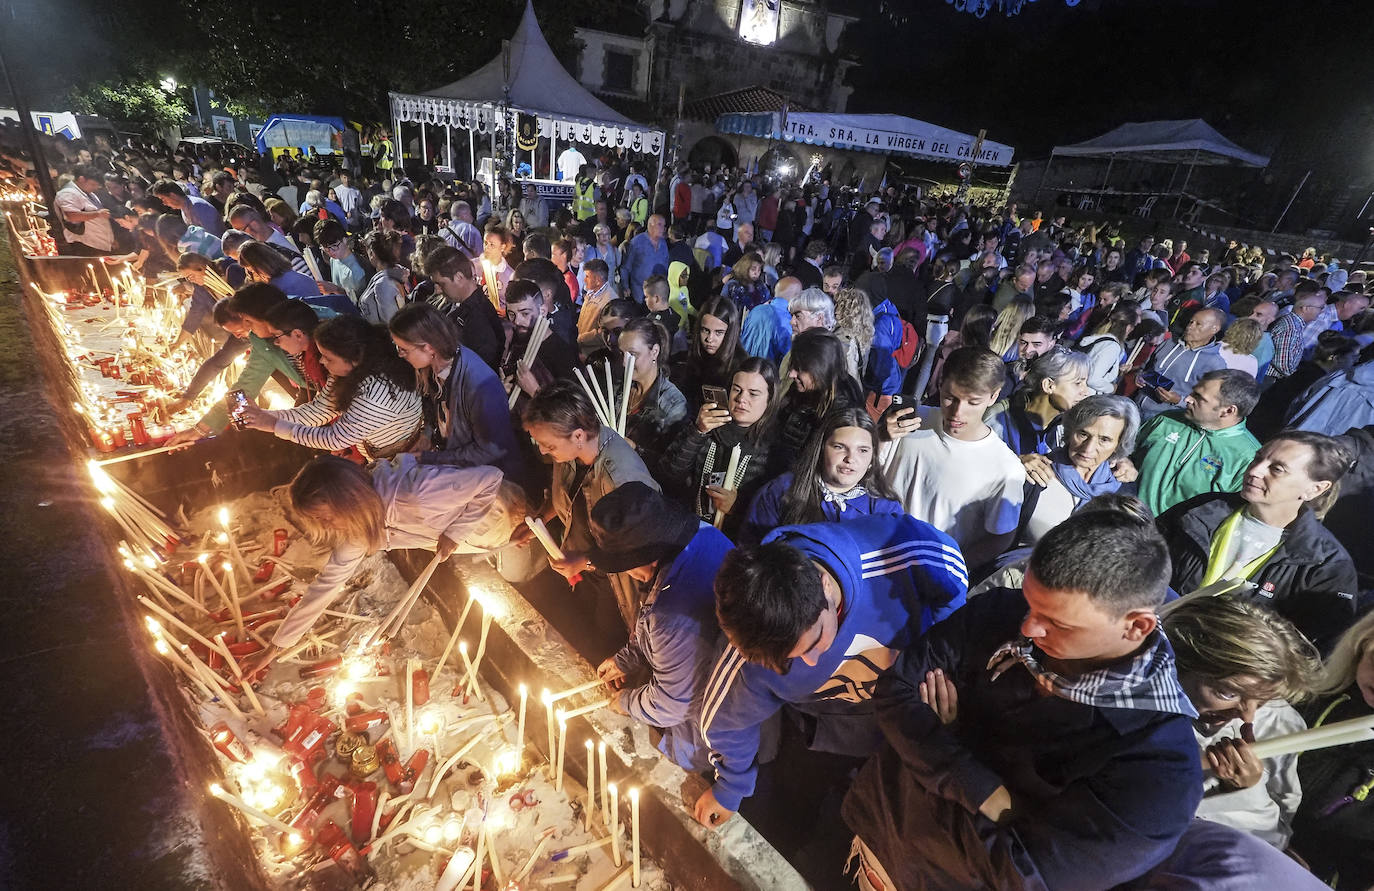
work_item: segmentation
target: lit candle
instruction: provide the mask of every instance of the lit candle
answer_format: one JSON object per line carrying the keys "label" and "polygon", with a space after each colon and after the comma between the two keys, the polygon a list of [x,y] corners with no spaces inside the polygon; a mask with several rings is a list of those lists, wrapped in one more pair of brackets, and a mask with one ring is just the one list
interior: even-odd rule
{"label": "lit candle", "polygon": [[592,690],[602,685],[604,682],[598,679],[556,694],[551,697],[554,702],[588,691]]}
{"label": "lit candle", "polygon": [[640,883],[640,825],[639,790],[636,786],[629,791],[631,806],[632,885],[637,888]]}
{"label": "lit candle", "polygon": [[584,810],[584,828],[590,831],[592,815],[596,808],[596,771],[594,746],[592,741],[588,738],[585,742],[587,765],[586,779],[587,799],[586,806]]}
{"label": "lit candle", "polygon": [[567,723],[560,713],[558,720],[559,729],[558,742],[558,749],[557,768],[555,777],[555,790],[561,792],[563,787],[564,765],[566,754]]}
{"label": "lit candle", "polygon": [[607,749],[605,741],[601,741],[598,745],[599,759],[600,799],[603,810],[602,814],[603,824],[609,826],[609,819],[604,809],[608,806],[609,800],[607,793],[608,780],[607,759]]}
{"label": "lit candle", "polygon": [[607,785],[608,796],[609,824],[609,829],[612,840],[612,852],[614,864],[619,867],[621,863],[621,841],[619,833],[618,788],[614,782]]}
{"label": "lit candle", "polygon": [[211,795],[238,809],[246,815],[250,816],[271,827],[287,834],[292,834],[296,832],[290,825],[278,820],[259,810],[250,806],[238,797],[228,792],[217,782],[208,787]]}
{"label": "lit candle", "polygon": [[597,701],[572,710],[559,712],[561,720],[568,720],[608,706],[610,703],[610,699],[602,699]]}
{"label": "lit candle", "polygon": [[526,683],[520,683],[518,688],[519,692],[517,743],[517,769],[523,768],[524,760],[523,755],[525,744],[525,737],[526,715],[528,695],[528,689]]}

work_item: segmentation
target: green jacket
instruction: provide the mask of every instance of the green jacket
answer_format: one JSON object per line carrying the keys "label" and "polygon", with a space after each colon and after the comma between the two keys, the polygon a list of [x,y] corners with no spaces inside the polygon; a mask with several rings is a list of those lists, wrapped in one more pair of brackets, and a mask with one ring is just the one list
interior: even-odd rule
{"label": "green jacket", "polygon": [[[282,371],[297,387],[306,384],[288,354],[272,343],[259,337],[255,334],[249,334],[250,348],[246,365],[229,389],[242,389],[250,399],[255,400],[263,387],[275,371]],[[221,402],[210,409],[200,422],[214,433],[221,433],[228,426],[229,418],[225,405]]]}
{"label": "green jacket", "polygon": [[1173,506],[1197,495],[1212,492],[1235,492],[1240,489],[1245,471],[1260,445],[1243,422],[1222,430],[1203,430],[1190,421],[1181,409],[1162,412],[1141,427],[1136,450],[1132,458],[1139,471],[1138,495],[1156,516]]}

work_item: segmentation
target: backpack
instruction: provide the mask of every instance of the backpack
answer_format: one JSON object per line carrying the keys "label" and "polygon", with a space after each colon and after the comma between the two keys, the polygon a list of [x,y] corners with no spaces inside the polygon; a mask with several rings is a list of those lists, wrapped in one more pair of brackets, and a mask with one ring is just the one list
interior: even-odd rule
{"label": "backpack", "polygon": [[912,325],[901,317],[893,303],[885,299],[874,308],[874,329],[873,348],[891,354],[898,367],[903,370],[910,368],[916,356],[919,345],[919,336]]}

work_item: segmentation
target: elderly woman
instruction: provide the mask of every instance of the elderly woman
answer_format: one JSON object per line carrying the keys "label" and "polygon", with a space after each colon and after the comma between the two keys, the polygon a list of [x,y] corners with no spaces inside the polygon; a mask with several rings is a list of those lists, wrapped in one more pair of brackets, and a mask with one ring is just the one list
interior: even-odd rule
{"label": "elderly woman", "polygon": [[1028,477],[1017,542],[1023,546],[1032,546],[1050,529],[1060,524],[1093,497],[1117,492],[1121,485],[1112,472],[1110,463],[1128,454],[1133,449],[1140,422],[1138,409],[1128,398],[1116,396],[1094,395],[1083,399],[1065,412],[1062,419],[1064,445],[1051,449],[1046,455],[1035,455],[1025,459],[1034,463],[1040,472]]}

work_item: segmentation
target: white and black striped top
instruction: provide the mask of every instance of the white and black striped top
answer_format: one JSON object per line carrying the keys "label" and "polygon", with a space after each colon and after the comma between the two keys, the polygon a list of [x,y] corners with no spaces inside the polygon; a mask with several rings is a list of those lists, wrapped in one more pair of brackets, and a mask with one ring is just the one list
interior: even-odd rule
{"label": "white and black striped top", "polygon": [[369,460],[388,453],[407,443],[419,427],[422,419],[422,405],[419,393],[396,389],[381,376],[373,375],[364,379],[348,409],[341,414],[336,407],[334,395],[335,378],[331,377],[319,395],[309,402],[294,408],[273,413],[276,419],[274,435],[311,448],[336,451],[356,445]]}

